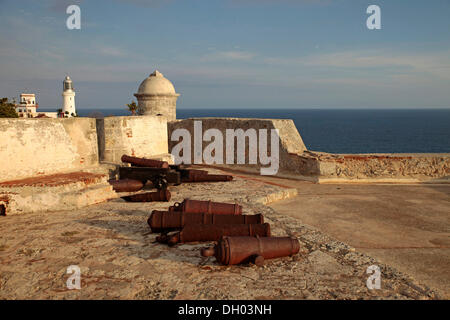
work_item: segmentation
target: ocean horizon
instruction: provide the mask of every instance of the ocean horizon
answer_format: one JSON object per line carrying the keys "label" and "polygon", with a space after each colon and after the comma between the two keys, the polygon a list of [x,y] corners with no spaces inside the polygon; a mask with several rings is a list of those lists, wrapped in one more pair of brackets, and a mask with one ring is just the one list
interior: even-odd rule
{"label": "ocean horizon", "polygon": [[[292,119],[300,133],[306,146],[310,150],[334,153],[450,153],[450,109],[274,109],[187,109],[177,108],[177,118],[208,117],[266,118],[285,119]],[[131,114],[125,109],[77,108],[80,117],[124,116]],[[54,109],[41,107],[38,111],[54,111]]]}

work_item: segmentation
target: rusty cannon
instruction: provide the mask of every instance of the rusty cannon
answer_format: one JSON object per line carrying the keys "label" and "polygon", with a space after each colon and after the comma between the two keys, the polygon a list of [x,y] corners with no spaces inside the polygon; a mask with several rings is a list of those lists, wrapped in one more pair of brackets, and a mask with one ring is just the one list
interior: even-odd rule
{"label": "rusty cannon", "polygon": [[183,203],[175,203],[174,205],[169,207],[169,212],[183,212],[200,213],[221,214],[242,215],[242,206],[235,204],[208,201],[196,200],[184,199]]}
{"label": "rusty cannon", "polygon": [[162,243],[166,243],[171,246],[180,243],[193,242],[216,241],[220,240],[224,236],[251,236],[270,237],[270,226],[267,222],[263,224],[235,224],[213,225],[203,225],[199,224],[185,225],[181,231],[174,234],[168,235],[164,234],[156,238],[156,241]]}
{"label": "rusty cannon", "polygon": [[225,175],[211,175],[205,170],[189,169],[181,165],[168,165],[168,162],[149,159],[133,157],[125,155],[121,158],[123,162],[131,163],[132,167],[126,166],[119,166],[119,173],[120,179],[133,179],[142,181],[145,185],[146,181],[151,181],[155,188],[160,189],[166,189],[169,184],[179,185],[183,182],[203,182],[226,181],[231,181],[234,177]]}
{"label": "rusty cannon", "polygon": [[288,237],[283,237],[235,236],[225,236],[219,240],[217,244],[213,247],[203,248],[201,251],[202,256],[208,257],[211,256],[215,256],[218,262],[224,265],[232,265],[251,262],[259,266],[263,265],[265,259],[270,259],[294,255],[298,253],[300,248],[299,242],[297,239]]}
{"label": "rusty cannon", "polygon": [[165,168],[170,168],[168,163],[169,162],[156,160],[137,157],[130,156],[126,155],[122,155],[121,160],[121,161],[125,163],[129,163],[133,166],[142,167]]}
{"label": "rusty cannon", "polygon": [[119,169],[119,175],[121,179],[132,179],[141,181],[145,184],[147,181],[151,181],[154,187],[160,190],[168,188],[169,182],[175,185],[179,185],[181,183],[180,172],[179,172],[170,168],[139,167],[130,167],[121,166]]}
{"label": "rusty cannon", "polygon": [[162,201],[166,201],[164,202],[170,201],[171,195],[170,191],[166,189],[155,192],[152,192],[144,193],[120,197],[123,199],[128,202],[147,202]]}
{"label": "rusty cannon", "polygon": [[175,212],[171,212],[154,210],[151,214],[147,221],[153,233],[159,232],[164,233],[177,230],[181,230],[184,226],[192,224],[214,225],[235,224],[264,224],[264,218],[262,214],[248,215],[227,215],[219,214],[197,213]]}
{"label": "rusty cannon", "polygon": [[225,175],[209,174],[207,170],[189,169],[180,166],[172,165],[171,168],[181,173],[181,182],[212,182],[229,181],[233,180],[233,176],[229,175]]}
{"label": "rusty cannon", "polygon": [[229,175],[206,174],[199,174],[195,173],[193,174],[189,174],[189,176],[188,177],[183,179],[182,181],[185,182],[218,182],[231,181],[233,180],[233,176]]}
{"label": "rusty cannon", "polygon": [[120,180],[108,180],[109,184],[111,184],[113,188],[114,191],[119,192],[133,192],[141,190],[144,186],[143,182],[139,180],[129,179],[122,179]]}
{"label": "rusty cannon", "polygon": [[190,169],[183,169],[179,168],[178,171],[180,171],[181,175],[181,179],[183,182],[187,182],[194,179],[198,176],[208,175],[208,171],[204,170]]}

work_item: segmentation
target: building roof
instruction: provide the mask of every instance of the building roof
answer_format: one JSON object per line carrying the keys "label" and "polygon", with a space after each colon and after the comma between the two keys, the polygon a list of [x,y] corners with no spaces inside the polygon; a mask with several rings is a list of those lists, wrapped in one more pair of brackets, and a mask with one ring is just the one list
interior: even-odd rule
{"label": "building roof", "polygon": [[169,80],[164,77],[164,75],[157,70],[156,70],[140,84],[137,94],[160,95],[176,95],[175,89],[173,85]]}

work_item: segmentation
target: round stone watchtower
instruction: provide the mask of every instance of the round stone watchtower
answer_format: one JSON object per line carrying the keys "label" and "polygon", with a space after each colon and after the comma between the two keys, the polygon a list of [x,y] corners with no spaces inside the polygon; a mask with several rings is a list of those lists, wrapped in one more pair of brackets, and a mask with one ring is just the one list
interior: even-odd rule
{"label": "round stone watchtower", "polygon": [[168,121],[176,120],[176,102],[179,95],[175,91],[173,84],[167,79],[156,69],[152,74],[141,83],[139,87],[138,92],[134,94],[138,101],[138,106],[137,111],[139,115],[157,115],[166,117]]}

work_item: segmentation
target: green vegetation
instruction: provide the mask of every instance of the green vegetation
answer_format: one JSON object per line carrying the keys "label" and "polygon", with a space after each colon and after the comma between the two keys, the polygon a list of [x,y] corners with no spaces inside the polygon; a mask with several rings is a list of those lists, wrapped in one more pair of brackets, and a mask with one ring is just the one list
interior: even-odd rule
{"label": "green vegetation", "polygon": [[129,104],[127,104],[128,110],[133,114],[131,115],[136,115],[137,106],[135,102],[136,101],[133,101]]}
{"label": "green vegetation", "polygon": [[16,111],[15,110],[15,104],[10,102],[8,102],[8,98],[1,98],[0,101],[0,118],[17,118],[19,117]]}

